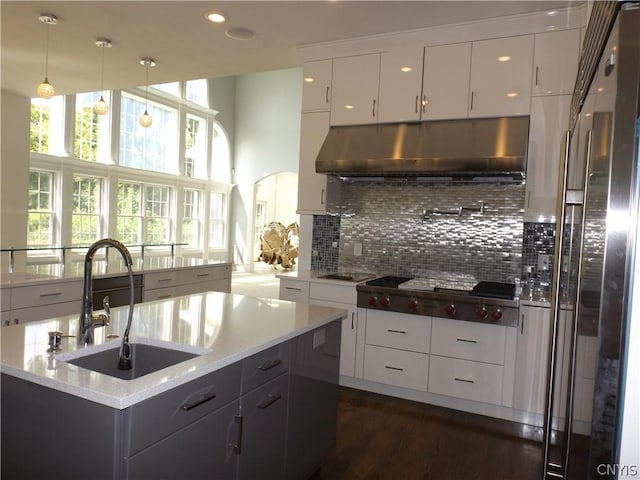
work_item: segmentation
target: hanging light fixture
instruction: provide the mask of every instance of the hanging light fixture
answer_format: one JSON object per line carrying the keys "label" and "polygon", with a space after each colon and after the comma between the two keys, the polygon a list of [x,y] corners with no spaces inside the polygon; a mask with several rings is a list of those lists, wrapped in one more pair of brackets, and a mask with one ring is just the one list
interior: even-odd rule
{"label": "hanging light fixture", "polygon": [[57,16],[50,14],[42,14],[37,19],[47,26],[46,46],[45,69],[45,79],[36,87],[36,92],[39,97],[46,99],[52,98],[56,94],[53,85],[49,82],[48,75],[49,40],[49,29],[51,25],[57,25]]}
{"label": "hanging light fixture", "polygon": [[97,38],[95,44],[102,49],[101,79],[100,92],[101,92],[100,99],[96,103],[93,108],[94,112],[98,115],[105,115],[109,112],[109,107],[107,103],[103,98],[104,90],[104,70],[105,48],[111,48],[112,44],[110,40],[105,38]]}
{"label": "hanging light fixture", "polygon": [[149,67],[152,67],[156,65],[155,61],[151,58],[144,57],[140,60],[140,64],[146,67],[146,77],[145,86],[146,90],[145,103],[145,109],[143,114],[139,118],[139,122],[142,127],[147,128],[151,126],[153,121],[151,116],[148,113],[148,77]]}

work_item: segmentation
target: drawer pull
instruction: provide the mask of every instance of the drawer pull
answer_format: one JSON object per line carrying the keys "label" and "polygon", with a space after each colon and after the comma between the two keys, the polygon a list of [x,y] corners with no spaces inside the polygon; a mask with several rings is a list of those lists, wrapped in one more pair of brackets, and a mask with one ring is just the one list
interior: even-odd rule
{"label": "drawer pull", "polygon": [[456,341],[467,343],[477,344],[477,342],[476,340],[472,340],[461,338],[456,338]]}
{"label": "drawer pull", "polygon": [[262,371],[267,371],[281,364],[282,364],[282,360],[279,358],[275,358],[277,359],[268,360],[266,361],[257,368]]}
{"label": "drawer pull", "polygon": [[475,382],[474,380],[470,380],[456,377],[454,377],[454,380],[460,382],[474,384]]}
{"label": "drawer pull", "polygon": [[205,393],[200,393],[201,397],[197,400],[193,402],[189,402],[182,405],[181,408],[184,411],[188,411],[196,407],[216,398],[216,394],[212,392]]}
{"label": "drawer pull", "polygon": [[169,277],[167,278],[162,278],[157,280],[158,283],[163,282],[167,282],[173,280],[173,278]]}
{"label": "drawer pull", "polygon": [[285,287],[286,290],[303,291],[302,290],[301,288],[293,287]]}
{"label": "drawer pull", "polygon": [[267,408],[282,398],[282,394],[267,394],[266,397],[256,406],[260,409],[265,409]]}
{"label": "drawer pull", "polygon": [[197,276],[198,278],[207,277],[209,276],[209,273],[201,273],[197,274]]}
{"label": "drawer pull", "polygon": [[241,415],[234,415],[234,421],[238,426],[238,432],[236,442],[235,444],[231,443],[228,445],[232,447],[233,452],[237,454],[241,454],[242,440],[243,418]]}
{"label": "drawer pull", "polygon": [[387,365],[385,365],[385,368],[388,369],[398,371],[404,371],[404,369],[399,367],[395,367]]}
{"label": "drawer pull", "polygon": [[166,299],[171,297],[173,295],[171,294],[163,294],[165,295],[161,295],[157,297],[158,300],[162,299]]}
{"label": "drawer pull", "polygon": [[388,332],[393,333],[404,334],[408,333],[406,331],[391,329],[387,329]]}
{"label": "drawer pull", "polygon": [[62,292],[57,291],[59,292],[42,293],[38,296],[43,297],[49,297],[58,296],[62,295]]}

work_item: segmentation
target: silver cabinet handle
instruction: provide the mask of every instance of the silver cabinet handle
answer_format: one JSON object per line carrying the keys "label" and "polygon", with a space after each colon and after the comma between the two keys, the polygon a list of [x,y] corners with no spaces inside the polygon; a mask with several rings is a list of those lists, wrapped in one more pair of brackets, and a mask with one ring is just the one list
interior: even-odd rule
{"label": "silver cabinet handle", "polygon": [[473,380],[465,379],[457,377],[454,377],[454,380],[460,382],[473,384],[476,382]]}
{"label": "silver cabinet handle", "polygon": [[406,334],[407,332],[402,330],[388,329],[386,330],[391,333]]}
{"label": "silver cabinet handle", "polygon": [[423,95],[422,100],[422,113],[426,113],[426,107],[428,103],[426,96],[427,95]]}
{"label": "silver cabinet handle", "polygon": [[298,291],[302,291],[302,289],[297,287],[290,287],[286,286],[285,289],[288,290]]}
{"label": "silver cabinet handle", "polygon": [[325,203],[325,189],[321,189],[321,196],[320,201],[321,199],[321,205],[324,205]]}
{"label": "silver cabinet handle", "polygon": [[418,113],[418,107],[419,97],[420,96],[416,95],[415,100],[415,113]]}
{"label": "silver cabinet handle", "polygon": [[474,108],[474,91],[471,91],[471,97],[470,106],[470,110],[473,110]]}
{"label": "silver cabinet handle", "polygon": [[197,274],[198,279],[199,278],[204,277],[208,277],[209,275],[209,273],[201,273]]}
{"label": "silver cabinet handle", "polygon": [[172,280],[172,278],[170,277],[166,278],[162,278],[157,280],[158,283],[163,282],[167,282]]}
{"label": "silver cabinet handle", "polygon": [[161,295],[157,297],[158,300],[162,299],[166,299],[171,297],[173,295],[171,294],[163,294],[165,295]]}
{"label": "silver cabinet handle", "polygon": [[374,99],[372,103],[372,117],[376,118],[376,100]]}
{"label": "silver cabinet handle", "polygon": [[277,359],[271,359],[267,360],[261,364],[258,368],[259,370],[263,371],[267,371],[278,366],[278,365],[282,364],[282,360],[279,358],[275,358]]}
{"label": "silver cabinet handle", "polygon": [[263,399],[257,406],[260,409],[265,409],[275,403],[282,398],[282,394],[267,394]]}
{"label": "silver cabinet handle", "polygon": [[387,365],[385,365],[385,368],[388,369],[398,371],[404,371],[404,369],[399,367],[395,367]]}
{"label": "silver cabinet handle", "polygon": [[477,344],[477,342],[476,340],[472,340],[461,338],[456,338],[456,341],[461,342],[468,343]]}
{"label": "silver cabinet handle", "polygon": [[328,85],[326,88],[325,100],[327,104],[330,102],[329,91],[330,93],[330,88]]}
{"label": "silver cabinet handle", "polygon": [[57,291],[59,292],[56,292],[42,293],[38,295],[43,298],[45,297],[49,297],[58,296],[62,295],[62,292],[61,292]]}
{"label": "silver cabinet handle", "polygon": [[524,334],[524,330],[525,314],[521,314],[521,329],[520,333],[523,334]]}
{"label": "silver cabinet handle", "polygon": [[540,67],[536,66],[535,71],[535,85],[537,88],[539,84],[538,79],[539,68]]}
{"label": "silver cabinet handle", "polygon": [[351,315],[351,327],[353,331],[355,328],[354,318],[355,316],[355,312],[352,312]]}
{"label": "silver cabinet handle", "polygon": [[188,402],[182,405],[181,408],[184,411],[188,411],[203,404],[216,398],[216,394],[212,392],[205,392],[200,394],[200,398],[192,402]]}

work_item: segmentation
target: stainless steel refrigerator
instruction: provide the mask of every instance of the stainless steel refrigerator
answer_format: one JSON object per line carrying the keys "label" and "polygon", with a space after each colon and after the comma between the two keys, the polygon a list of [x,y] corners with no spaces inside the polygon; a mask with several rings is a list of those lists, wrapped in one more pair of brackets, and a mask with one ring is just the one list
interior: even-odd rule
{"label": "stainless steel refrigerator", "polygon": [[635,224],[638,217],[638,151],[640,68],[640,2],[601,1],[594,4],[587,28],[572,105],[569,131],[566,135],[560,179],[553,298],[553,316],[544,427],[544,479],[627,478],[619,461],[619,455],[626,362],[627,335],[631,319],[630,308],[633,260],[635,255]]}

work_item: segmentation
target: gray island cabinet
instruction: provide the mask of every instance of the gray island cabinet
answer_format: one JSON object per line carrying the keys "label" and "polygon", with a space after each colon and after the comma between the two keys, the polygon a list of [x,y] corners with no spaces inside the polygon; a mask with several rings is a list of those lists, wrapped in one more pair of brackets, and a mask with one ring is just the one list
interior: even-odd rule
{"label": "gray island cabinet", "polygon": [[[314,472],[335,441],[337,394],[342,310],[212,292],[161,302],[154,302],[136,305],[132,335],[138,322],[139,342],[168,342],[201,355],[195,358],[133,380],[122,380],[77,367],[64,360],[82,355],[73,338],[61,352],[46,353],[48,328],[68,329],[65,333],[74,334],[75,319],[59,319],[3,329],[2,398],[2,478],[21,479],[41,478],[158,480],[191,479],[306,479]],[[149,314],[176,309],[183,313],[167,323],[161,318],[143,320]],[[113,309],[115,329],[119,330],[128,308]],[[190,318],[185,312],[188,303],[207,306]],[[108,340],[89,349],[106,348],[112,345]],[[152,329],[159,321],[165,328]],[[105,331],[95,342],[110,335]],[[44,342],[37,334],[44,331]],[[165,333],[169,324],[173,333]]]}

